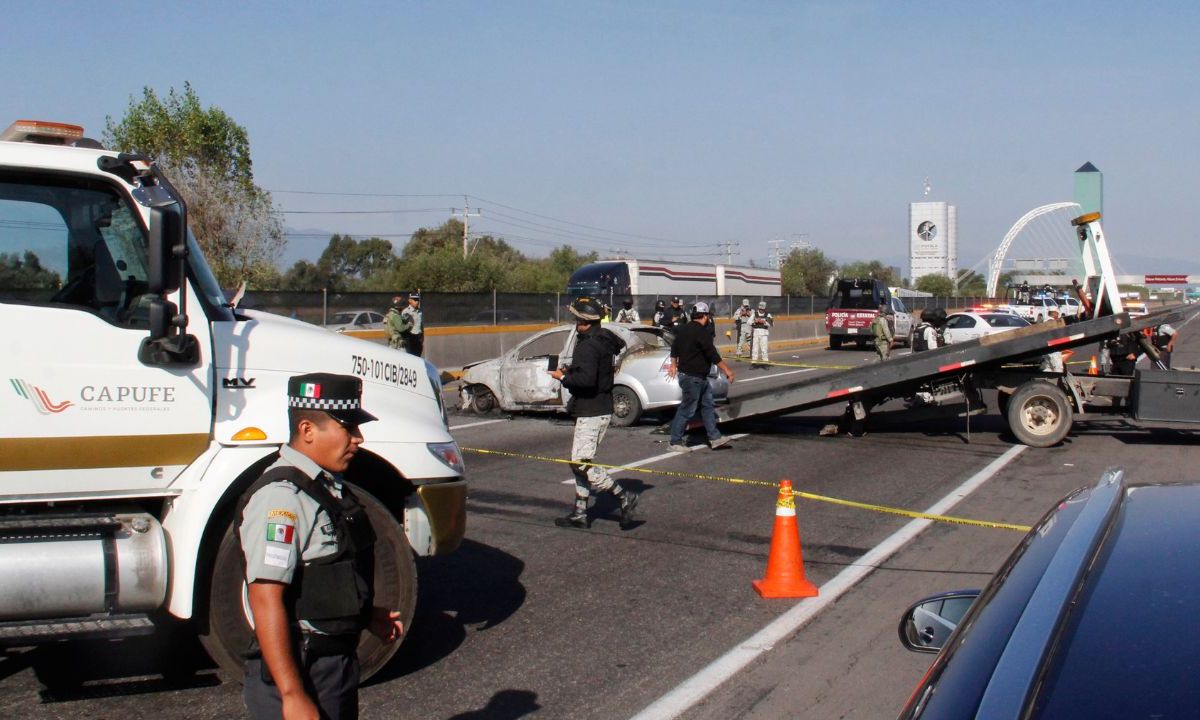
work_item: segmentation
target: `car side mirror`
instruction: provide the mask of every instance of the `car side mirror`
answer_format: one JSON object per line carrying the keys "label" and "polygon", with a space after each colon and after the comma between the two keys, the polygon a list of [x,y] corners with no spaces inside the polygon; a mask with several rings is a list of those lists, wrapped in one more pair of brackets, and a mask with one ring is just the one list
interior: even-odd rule
{"label": "car side mirror", "polygon": [[549,355],[547,358],[547,371],[552,372],[559,368],[560,355]]}
{"label": "car side mirror", "polygon": [[919,601],[910,606],[901,617],[898,628],[898,632],[901,643],[906,649],[916,652],[931,653],[939,652],[943,648],[963,617],[981,592],[977,590],[959,590],[944,593]]}

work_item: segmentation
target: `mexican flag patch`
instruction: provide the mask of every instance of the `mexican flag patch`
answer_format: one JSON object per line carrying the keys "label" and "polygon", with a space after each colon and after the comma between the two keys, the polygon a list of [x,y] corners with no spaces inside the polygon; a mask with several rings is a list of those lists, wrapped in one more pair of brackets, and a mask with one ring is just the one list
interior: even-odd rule
{"label": "mexican flag patch", "polygon": [[280,543],[291,544],[293,538],[294,526],[289,524],[281,523],[268,523],[266,527],[266,537],[267,541]]}
{"label": "mexican flag patch", "polygon": [[314,383],[300,383],[299,388],[300,394],[302,397],[319,399],[321,396],[321,388],[320,384]]}

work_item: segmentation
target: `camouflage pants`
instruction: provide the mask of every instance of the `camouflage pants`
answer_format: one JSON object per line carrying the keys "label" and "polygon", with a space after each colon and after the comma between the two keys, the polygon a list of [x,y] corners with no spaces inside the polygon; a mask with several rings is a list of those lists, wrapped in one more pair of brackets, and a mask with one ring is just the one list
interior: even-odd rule
{"label": "camouflage pants", "polygon": [[601,493],[612,490],[614,482],[607,470],[590,464],[594,458],[611,420],[611,415],[589,417],[581,417],[576,419],[571,456],[571,465],[576,481],[576,497],[587,498],[592,492]]}
{"label": "camouflage pants", "polygon": [[875,345],[875,350],[878,356],[879,362],[882,362],[888,359],[890,355],[891,347],[890,342],[877,341],[873,344]]}

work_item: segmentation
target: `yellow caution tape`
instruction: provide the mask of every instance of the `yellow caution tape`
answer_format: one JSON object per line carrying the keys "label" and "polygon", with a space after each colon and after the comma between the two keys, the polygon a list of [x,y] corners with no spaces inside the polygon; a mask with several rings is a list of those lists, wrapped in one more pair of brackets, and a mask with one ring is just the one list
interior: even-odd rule
{"label": "yellow caution tape", "polygon": [[[1031,526],[931,514],[880,505],[859,502],[794,490],[792,496],[810,500],[899,516],[963,525],[1028,532]],[[734,477],[682,472],[658,469],[640,468],[591,462],[588,466],[628,472],[637,472],[675,477],[723,482],[738,485],[757,486],[778,489],[778,483]],[[461,450],[473,453],[569,465],[577,464],[568,459],[556,458],[530,454],[468,447],[460,447]]]}

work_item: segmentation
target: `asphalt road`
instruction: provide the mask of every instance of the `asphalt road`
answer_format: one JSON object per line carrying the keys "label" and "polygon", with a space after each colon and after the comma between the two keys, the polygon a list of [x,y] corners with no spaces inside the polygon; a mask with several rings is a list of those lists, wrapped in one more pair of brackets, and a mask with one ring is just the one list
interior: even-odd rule
{"label": "asphalt road", "polygon": [[[856,571],[864,576],[797,630],[765,643],[754,640],[765,626],[818,601],[762,600],[749,585],[764,569],[771,535],[777,482],[786,477],[806,492],[922,512],[990,468],[989,478],[948,512],[964,517],[1029,525],[1069,489],[1093,482],[1106,465],[1123,464],[1138,478],[1173,479],[1191,474],[1197,459],[1194,434],[1141,431],[1118,421],[1082,422],[1063,445],[1045,450],[1016,449],[996,414],[971,417],[969,443],[964,419],[949,414],[916,422],[899,408],[874,414],[866,437],[819,437],[818,430],[839,408],[822,411],[731,426],[736,442],[715,452],[702,446],[702,431],[691,439],[698,446],[687,454],[669,454],[652,418],[633,428],[611,430],[597,458],[604,463],[640,465],[615,474],[624,484],[644,492],[638,526],[622,531],[612,505],[602,504],[590,530],[558,530],[552,520],[568,511],[573,493],[569,468],[530,456],[567,457],[573,428],[564,420],[533,416],[451,414],[452,430],[467,454],[470,483],[468,540],[453,557],[420,560],[419,606],[411,631],[395,660],[362,691],[363,718],[630,718],[668,702],[686,718],[880,718],[895,716],[933,657],[906,652],[896,640],[896,622],[910,602],[945,589],[982,586],[1022,535],[1013,531],[935,522],[892,555],[867,566],[860,559],[911,523],[906,517],[812,501],[799,502],[806,576],[830,596],[834,579]],[[222,682],[210,668],[162,675],[165,666],[200,657],[183,636],[171,642],[128,641],[65,645],[7,652],[0,661],[0,715],[25,718],[234,717],[242,714],[239,685]],[[873,352],[807,347],[776,350],[770,371],[738,366],[734,392],[871,360]],[[737,647],[752,659],[729,678],[705,669]],[[1176,367],[1195,364],[1200,343],[1187,334],[1176,353]],[[699,699],[669,693],[699,674],[694,683],[710,691]],[[517,453],[521,458],[478,453],[476,449]]]}

